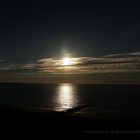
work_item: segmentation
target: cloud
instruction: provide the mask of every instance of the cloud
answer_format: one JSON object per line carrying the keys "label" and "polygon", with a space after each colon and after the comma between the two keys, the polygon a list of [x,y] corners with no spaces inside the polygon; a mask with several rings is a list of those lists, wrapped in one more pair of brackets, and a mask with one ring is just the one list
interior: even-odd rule
{"label": "cloud", "polygon": [[71,58],[71,61],[73,61],[72,65],[68,66],[64,66],[62,65],[62,61],[61,59],[53,58],[43,58],[36,61],[32,63],[19,64],[7,62],[5,61],[0,62],[0,70],[14,71],[17,73],[36,74],[46,75],[49,74],[79,74],[98,73],[113,73],[132,72],[140,72],[140,52],[133,52],[135,53],[116,54],[108,55],[101,57],[79,57]]}
{"label": "cloud", "polygon": [[0,62],[5,62],[5,60],[4,59],[0,59]]}
{"label": "cloud", "polygon": [[140,53],[129,53],[129,55],[127,54],[117,54],[100,57],[83,57],[71,58],[71,61],[75,62],[72,64],[74,65],[67,66],[63,66],[61,65],[62,61],[61,59],[53,58],[44,58],[36,61],[38,62],[31,64],[27,64],[23,66],[23,68],[30,69],[34,69],[38,70],[39,73],[48,74],[48,73],[57,74],[67,73],[72,74],[80,74],[93,73],[97,73],[118,72],[127,72],[132,71],[137,72],[135,71],[140,71],[140,56],[136,55]]}
{"label": "cloud", "polygon": [[62,82],[83,83],[108,83],[106,82],[114,83],[118,82],[127,83],[131,82],[134,83],[139,83],[140,81],[140,59],[139,52],[133,52],[135,53],[123,54],[114,54],[106,56],[98,57],[80,57],[70,58],[75,62],[68,66],[63,66],[62,64],[62,60],[57,58],[43,58],[35,61],[31,63],[25,62],[27,63],[19,63],[7,61],[0,61],[0,82],[29,82],[34,83],[32,82],[43,83],[58,83]]}
{"label": "cloud", "polygon": [[120,58],[127,57],[125,58],[136,57],[136,56],[140,57],[140,52],[134,52],[130,53],[126,53],[114,54],[102,56],[105,58],[111,58],[116,57]]}

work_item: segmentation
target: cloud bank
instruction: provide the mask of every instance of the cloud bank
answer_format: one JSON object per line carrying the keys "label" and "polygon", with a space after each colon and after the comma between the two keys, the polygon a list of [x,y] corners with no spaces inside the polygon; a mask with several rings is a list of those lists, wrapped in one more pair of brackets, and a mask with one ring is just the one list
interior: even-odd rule
{"label": "cloud bank", "polygon": [[31,63],[20,64],[12,63],[2,60],[0,62],[0,70],[18,71],[22,72],[22,70],[25,74],[25,71],[31,73],[31,72],[35,72],[43,74],[60,74],[64,73],[69,74],[75,74],[96,73],[105,73],[109,72],[113,73],[120,72],[126,72],[133,71],[135,72],[140,71],[140,52],[134,52],[136,53],[122,54],[117,54],[109,55],[101,57],[83,57],[71,58],[71,61],[75,62],[72,65],[68,66],[63,66],[61,65],[62,61],[61,59],[53,58],[44,58],[40,59],[35,62]]}
{"label": "cloud bank", "polygon": [[76,80],[81,82],[82,81],[86,82],[87,83],[95,80],[96,82],[99,80],[104,81],[108,80],[112,81],[112,80],[116,81],[117,79],[120,81],[128,81],[130,80],[136,82],[140,82],[140,52],[133,52],[135,53],[116,54],[108,55],[100,57],[81,57],[71,58],[72,64],[72,65],[67,66],[63,66],[62,64],[62,60],[57,58],[43,58],[31,63],[19,63],[2,60],[0,62],[0,81],[14,81],[19,82],[17,81],[27,82],[31,81],[32,82],[36,81],[41,82],[50,82],[59,81],[68,82]]}

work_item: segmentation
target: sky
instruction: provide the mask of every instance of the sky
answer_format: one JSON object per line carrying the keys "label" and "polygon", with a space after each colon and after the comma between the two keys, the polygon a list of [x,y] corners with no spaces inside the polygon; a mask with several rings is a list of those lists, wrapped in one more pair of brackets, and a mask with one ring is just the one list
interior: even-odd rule
{"label": "sky", "polygon": [[[75,81],[73,80],[81,81],[87,79],[85,82],[101,79],[121,79],[118,73],[124,75],[133,81],[132,79],[136,79],[139,71],[140,34],[140,12],[139,3],[108,2],[68,1],[47,1],[43,2],[39,1],[11,1],[9,2],[2,2],[0,5],[0,74],[0,82],[46,82]],[[75,64],[66,68],[61,65],[61,59],[68,54],[72,57]],[[117,73],[114,77],[110,76],[109,73]],[[111,56],[115,54],[122,54],[120,55],[115,55],[116,59]],[[130,72],[132,76],[128,76]],[[94,76],[96,72],[96,76]]]}

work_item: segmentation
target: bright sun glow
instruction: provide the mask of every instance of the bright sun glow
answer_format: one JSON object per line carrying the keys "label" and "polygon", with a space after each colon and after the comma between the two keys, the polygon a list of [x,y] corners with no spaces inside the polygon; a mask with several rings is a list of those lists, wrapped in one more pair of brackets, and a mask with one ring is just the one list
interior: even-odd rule
{"label": "bright sun glow", "polygon": [[72,62],[70,58],[66,57],[62,59],[62,65],[67,66],[72,64]]}

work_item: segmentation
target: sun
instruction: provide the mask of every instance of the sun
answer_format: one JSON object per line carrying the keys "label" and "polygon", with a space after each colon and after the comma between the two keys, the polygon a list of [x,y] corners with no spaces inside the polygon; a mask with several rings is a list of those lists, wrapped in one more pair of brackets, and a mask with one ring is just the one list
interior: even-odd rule
{"label": "sun", "polygon": [[68,57],[66,57],[62,59],[62,65],[64,66],[68,66],[72,64],[72,62],[70,58]]}

